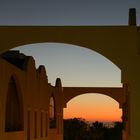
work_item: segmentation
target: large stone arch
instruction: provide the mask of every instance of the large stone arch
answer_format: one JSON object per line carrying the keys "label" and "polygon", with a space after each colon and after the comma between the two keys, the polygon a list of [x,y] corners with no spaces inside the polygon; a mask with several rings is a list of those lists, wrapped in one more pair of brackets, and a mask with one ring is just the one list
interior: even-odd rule
{"label": "large stone arch", "polygon": [[124,54],[127,49],[127,51],[129,50],[133,52],[135,51],[133,46],[136,45],[136,38],[137,28],[134,26],[131,27],[127,26],[87,26],[56,26],[54,27],[52,26],[5,26],[0,26],[1,36],[1,46],[0,51],[2,52],[19,46],[24,45],[35,43],[52,42],[71,44],[85,47],[93,50],[101,54],[109,59],[117,65],[122,69],[124,64],[124,62],[122,62],[122,57],[124,60]]}

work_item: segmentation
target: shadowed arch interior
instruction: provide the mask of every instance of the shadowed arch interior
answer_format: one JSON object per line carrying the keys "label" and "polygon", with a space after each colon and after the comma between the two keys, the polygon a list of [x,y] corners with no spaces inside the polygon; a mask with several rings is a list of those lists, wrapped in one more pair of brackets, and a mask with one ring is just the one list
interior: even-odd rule
{"label": "shadowed arch interior", "polygon": [[49,112],[50,110],[49,115],[49,116],[50,126],[49,124],[50,128],[56,128],[56,118],[55,105],[55,100],[53,95],[51,95],[50,101]]}
{"label": "shadowed arch interior", "polygon": [[7,98],[6,101],[6,112],[5,116],[6,114],[5,121],[5,130],[6,132],[11,131],[22,131],[23,129],[23,113],[22,104],[21,106],[22,102],[20,100],[19,94],[17,89],[16,82],[14,78],[15,77],[11,77],[8,84]]}

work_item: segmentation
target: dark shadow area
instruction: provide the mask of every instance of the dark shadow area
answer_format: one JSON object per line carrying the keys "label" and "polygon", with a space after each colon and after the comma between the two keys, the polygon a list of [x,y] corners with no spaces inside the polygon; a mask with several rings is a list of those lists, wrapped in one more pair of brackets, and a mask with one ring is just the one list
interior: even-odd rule
{"label": "dark shadow area", "polygon": [[90,124],[85,121],[84,119],[74,118],[72,119],[65,119],[64,122],[64,140],[122,140],[122,123],[120,122],[114,122],[114,126],[112,127],[108,127],[104,126],[102,122],[99,122],[97,121]]}
{"label": "dark shadow area", "polygon": [[7,95],[6,108],[5,117],[6,115],[5,122],[5,132],[7,132],[22,131],[23,129],[23,111],[22,106],[19,95],[14,77],[11,77],[10,81],[9,79],[8,88]]}

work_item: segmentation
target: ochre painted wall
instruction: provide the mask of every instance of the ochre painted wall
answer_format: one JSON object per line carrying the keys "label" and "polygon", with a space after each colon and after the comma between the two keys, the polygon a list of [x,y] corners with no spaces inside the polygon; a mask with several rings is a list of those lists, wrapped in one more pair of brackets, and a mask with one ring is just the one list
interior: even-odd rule
{"label": "ochre painted wall", "polygon": [[[62,140],[63,136],[63,131],[61,126],[63,125],[62,117],[63,115],[63,108],[61,102],[62,98],[61,93],[62,95],[62,90],[60,78],[56,80],[56,86],[53,86],[48,83],[47,77],[44,66],[40,66],[37,70],[35,67],[35,63],[33,58],[32,57],[28,57],[25,67],[24,68],[26,69],[21,69],[14,65],[8,62],[2,58],[0,58],[0,112],[0,140],[34,140],[36,135],[36,139],[41,140],[39,139],[48,140],[52,140],[52,137],[56,140]],[[23,116],[22,122],[23,124],[23,130],[19,131],[13,131],[7,132],[5,131],[6,111],[6,105],[8,86],[11,77],[14,77],[18,94],[19,101],[19,105],[23,108],[23,110],[21,109]],[[56,123],[56,128],[51,129],[50,127],[49,129],[49,106],[50,98],[53,93],[53,95],[55,100],[55,104],[56,108],[55,107]],[[36,133],[35,135],[35,124],[37,129]],[[36,113],[36,121],[35,118],[35,111]],[[29,125],[30,123],[30,128],[28,127]],[[31,135],[29,136],[29,138],[27,134]],[[41,124],[41,120],[42,122],[42,127]],[[52,131],[53,131],[53,135],[52,135]]]}

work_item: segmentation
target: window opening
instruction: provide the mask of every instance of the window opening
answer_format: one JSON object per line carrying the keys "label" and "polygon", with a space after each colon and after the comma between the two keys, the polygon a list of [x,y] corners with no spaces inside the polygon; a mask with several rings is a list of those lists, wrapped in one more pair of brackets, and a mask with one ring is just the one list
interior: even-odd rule
{"label": "window opening", "polygon": [[50,101],[50,106],[49,111],[50,109],[50,113],[49,116],[50,114],[49,118],[50,124],[50,128],[56,128],[56,122],[55,109],[55,103],[54,98],[55,97],[51,96]]}
{"label": "window opening", "polygon": [[12,77],[9,82],[8,87],[7,95],[6,106],[6,110],[5,125],[5,130],[6,132],[13,131],[22,131],[23,129],[23,120],[22,116],[23,117],[22,113],[21,102],[20,102],[17,90],[16,83],[13,77]]}

